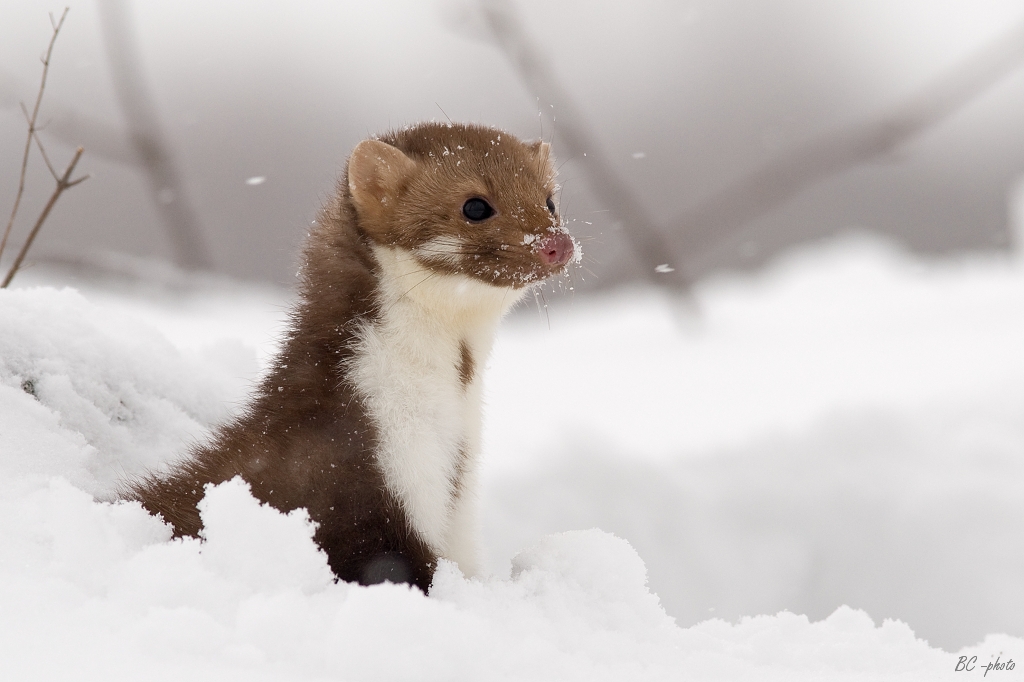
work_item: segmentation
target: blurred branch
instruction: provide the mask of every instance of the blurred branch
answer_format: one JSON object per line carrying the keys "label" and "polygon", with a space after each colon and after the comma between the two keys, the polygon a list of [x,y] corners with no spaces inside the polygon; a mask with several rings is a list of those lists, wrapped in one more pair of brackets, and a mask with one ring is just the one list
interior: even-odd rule
{"label": "blurred branch", "polygon": [[[1017,67],[1024,58],[1024,23],[1020,24],[939,77],[902,104],[871,119],[825,133],[773,159],[760,168],[728,184],[677,217],[672,223],[680,228],[669,241],[636,197],[628,190],[598,146],[597,140],[580,108],[570,98],[527,33],[509,0],[479,0],[481,13],[499,47],[532,93],[547,104],[556,104],[559,115],[558,135],[573,157],[587,156],[582,166],[594,191],[627,227],[625,235],[640,259],[651,266],[646,275],[653,281],[688,288],[696,266],[737,235],[751,221],[772,210],[808,186],[886,154],[963,108]],[[654,274],[653,264],[667,262],[678,270],[669,277]]]}
{"label": "blurred branch", "polygon": [[188,201],[184,186],[165,144],[158,121],[157,110],[149,93],[142,69],[142,62],[131,25],[128,6],[125,0],[99,0],[98,7],[116,94],[125,117],[132,146],[146,174],[153,203],[169,235],[177,264],[190,269],[210,268],[211,263],[206,244],[195,213]]}
{"label": "blurred branch", "polygon": [[554,105],[558,119],[556,133],[573,159],[579,161],[591,187],[625,226],[624,235],[644,267],[648,279],[654,283],[687,289],[689,285],[681,268],[663,267],[667,260],[672,265],[668,243],[650,215],[618,175],[604,153],[581,108],[576,105],[526,31],[512,3],[507,0],[480,0],[480,9],[497,45],[517,71],[527,88],[545,104]]}
{"label": "blurred branch", "polygon": [[933,81],[905,102],[873,119],[828,132],[813,139],[722,188],[678,217],[679,238],[674,241],[674,253],[686,254],[683,261],[692,267],[742,230],[746,224],[781,204],[805,188],[891,151],[911,138],[936,125],[964,107],[1020,65],[1024,57],[1024,21]]}
{"label": "blurred branch", "polygon": [[19,183],[14,202],[7,224],[0,242],[0,256],[2,256],[15,221],[24,191],[27,168],[32,142],[36,134],[36,125],[40,106],[44,93],[51,58],[54,46],[69,9],[65,8],[59,20],[55,22],[52,14],[50,17],[53,30],[47,49],[42,59],[43,69],[40,83],[34,106],[30,116],[22,104],[22,110],[25,112],[28,124],[28,128],[19,177]]}
{"label": "blurred branch", "polygon": [[[70,179],[78,162],[84,151],[83,147],[78,147],[73,158],[61,176],[55,176],[56,186],[54,190],[23,245],[4,280],[0,285],[0,289],[7,288],[20,267],[35,238],[56,202],[64,191],[88,179],[88,175],[72,180]],[[40,152],[44,151],[40,143]]]}

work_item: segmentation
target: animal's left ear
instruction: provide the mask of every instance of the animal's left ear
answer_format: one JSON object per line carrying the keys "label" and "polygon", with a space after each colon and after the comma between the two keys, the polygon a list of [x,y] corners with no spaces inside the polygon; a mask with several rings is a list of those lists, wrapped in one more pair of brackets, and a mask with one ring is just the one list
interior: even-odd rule
{"label": "animal's left ear", "polygon": [[[396,203],[403,184],[416,169],[416,163],[400,150],[393,146],[378,140],[365,140],[357,145],[353,151],[348,164],[348,184],[356,209],[365,222],[375,222],[382,218],[389,208]],[[364,224],[364,228],[370,228],[370,225]]]}

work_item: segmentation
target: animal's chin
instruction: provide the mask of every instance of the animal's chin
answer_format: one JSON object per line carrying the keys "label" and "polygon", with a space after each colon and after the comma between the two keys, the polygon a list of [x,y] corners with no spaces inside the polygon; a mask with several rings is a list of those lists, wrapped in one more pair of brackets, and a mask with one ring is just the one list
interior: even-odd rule
{"label": "animal's chin", "polygon": [[551,278],[563,273],[567,266],[561,266],[556,269],[539,266],[535,268],[510,271],[506,270],[477,273],[473,275],[476,279],[496,287],[520,291],[538,285]]}
{"label": "animal's chin", "polygon": [[519,287],[521,288],[539,285],[550,279],[554,278],[564,273],[568,267],[567,265],[562,265],[555,269],[546,269],[533,275]]}

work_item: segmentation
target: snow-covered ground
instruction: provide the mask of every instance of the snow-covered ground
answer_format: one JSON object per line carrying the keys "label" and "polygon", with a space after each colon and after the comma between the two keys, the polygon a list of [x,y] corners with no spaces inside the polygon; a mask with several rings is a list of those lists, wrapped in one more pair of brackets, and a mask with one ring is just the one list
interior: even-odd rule
{"label": "snow-covered ground", "polygon": [[[0,679],[353,679],[408,680],[571,679],[959,679],[1024,655],[1024,262],[1004,257],[922,265],[875,241],[855,238],[804,249],[762,273],[707,281],[687,304],[644,290],[553,301],[547,316],[526,308],[505,323],[488,369],[484,531],[492,577],[468,582],[451,566],[441,567],[430,598],[401,586],[360,587],[333,583],[304,516],[260,507],[237,481],[214,488],[205,501],[206,540],[170,542],[167,528],[134,505],[106,503],[121,479],[168,461],[237,406],[270,353],[287,308],[288,292],[211,279],[186,284],[175,272],[150,271],[144,280],[82,279],[75,290],[38,287],[68,277],[39,268],[19,276],[17,288],[0,294]],[[954,671],[962,656],[978,656],[972,671]],[[1019,675],[1016,669],[989,671],[998,680]]]}

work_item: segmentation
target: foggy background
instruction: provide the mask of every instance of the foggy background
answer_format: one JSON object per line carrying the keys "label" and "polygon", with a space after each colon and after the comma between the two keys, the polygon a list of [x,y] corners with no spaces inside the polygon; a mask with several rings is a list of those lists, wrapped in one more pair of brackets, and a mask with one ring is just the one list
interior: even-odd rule
{"label": "foggy background", "polygon": [[[290,284],[301,238],[357,141],[386,129],[431,119],[481,122],[552,142],[561,167],[563,212],[586,247],[583,289],[654,277],[653,268],[665,262],[678,270],[663,279],[682,286],[723,268],[754,268],[793,244],[853,229],[888,234],[924,257],[1007,248],[1006,191],[1024,167],[1023,5],[1020,1],[778,2],[273,2],[105,1],[74,4],[57,43],[41,117],[48,152],[61,169],[78,143],[87,149],[78,169],[93,177],[64,195],[33,248],[29,261],[88,260],[111,251],[208,267],[238,277]],[[7,0],[0,21],[0,201],[5,217],[14,195],[25,127],[18,101],[32,106],[50,26],[46,11],[61,12],[61,5]],[[118,97],[118,79],[141,107],[181,184],[175,192],[153,187],[131,141],[132,103]],[[8,263],[53,185],[37,156],[31,162],[26,198],[5,259]],[[189,211],[198,234],[192,259],[176,247],[160,203]],[[522,63],[540,63],[542,74],[532,73]],[[117,61],[139,67],[126,76]]]}
{"label": "foggy background", "polygon": [[[218,299],[209,277],[185,275],[201,283],[178,300],[130,308],[167,335],[238,335],[255,348],[266,343],[265,325],[244,320],[282,311],[292,283],[301,239],[357,142],[384,130],[431,119],[479,122],[551,142],[561,167],[561,211],[586,252],[576,285],[578,320],[553,313],[554,329],[526,331],[528,314],[506,324],[495,350],[489,454],[499,464],[532,458],[531,468],[495,474],[487,537],[509,556],[543,533],[596,524],[629,539],[648,563],[652,587],[681,625],[789,608],[822,619],[842,602],[908,621],[919,635],[952,650],[994,630],[1021,633],[1019,511],[1022,381],[1019,268],[1001,272],[989,256],[1017,248],[1007,202],[1024,174],[1024,2],[366,2],[101,1],[73,4],[55,48],[41,118],[41,140],[60,169],[80,143],[86,150],[77,170],[92,177],[63,195],[32,250],[22,284],[45,284],[67,264],[135,273],[166,263],[251,280]],[[15,193],[26,127],[18,102],[32,106],[55,5],[8,0],[0,8],[0,219],[5,221]],[[54,184],[34,149],[26,194],[3,265],[7,267]],[[635,284],[641,281],[682,289],[699,284],[704,317],[687,328]],[[964,400],[949,419],[928,400]],[[82,279],[89,300],[119,305]],[[883,237],[907,253],[861,240],[865,232]],[[824,289],[789,297],[787,281]],[[524,406],[546,419],[524,429]],[[217,352],[233,361],[245,355],[241,345]],[[178,308],[204,310],[200,325]],[[754,273],[745,279],[714,278],[730,271]],[[962,479],[975,482],[963,495],[951,486]],[[918,263],[950,264],[921,275]]]}

